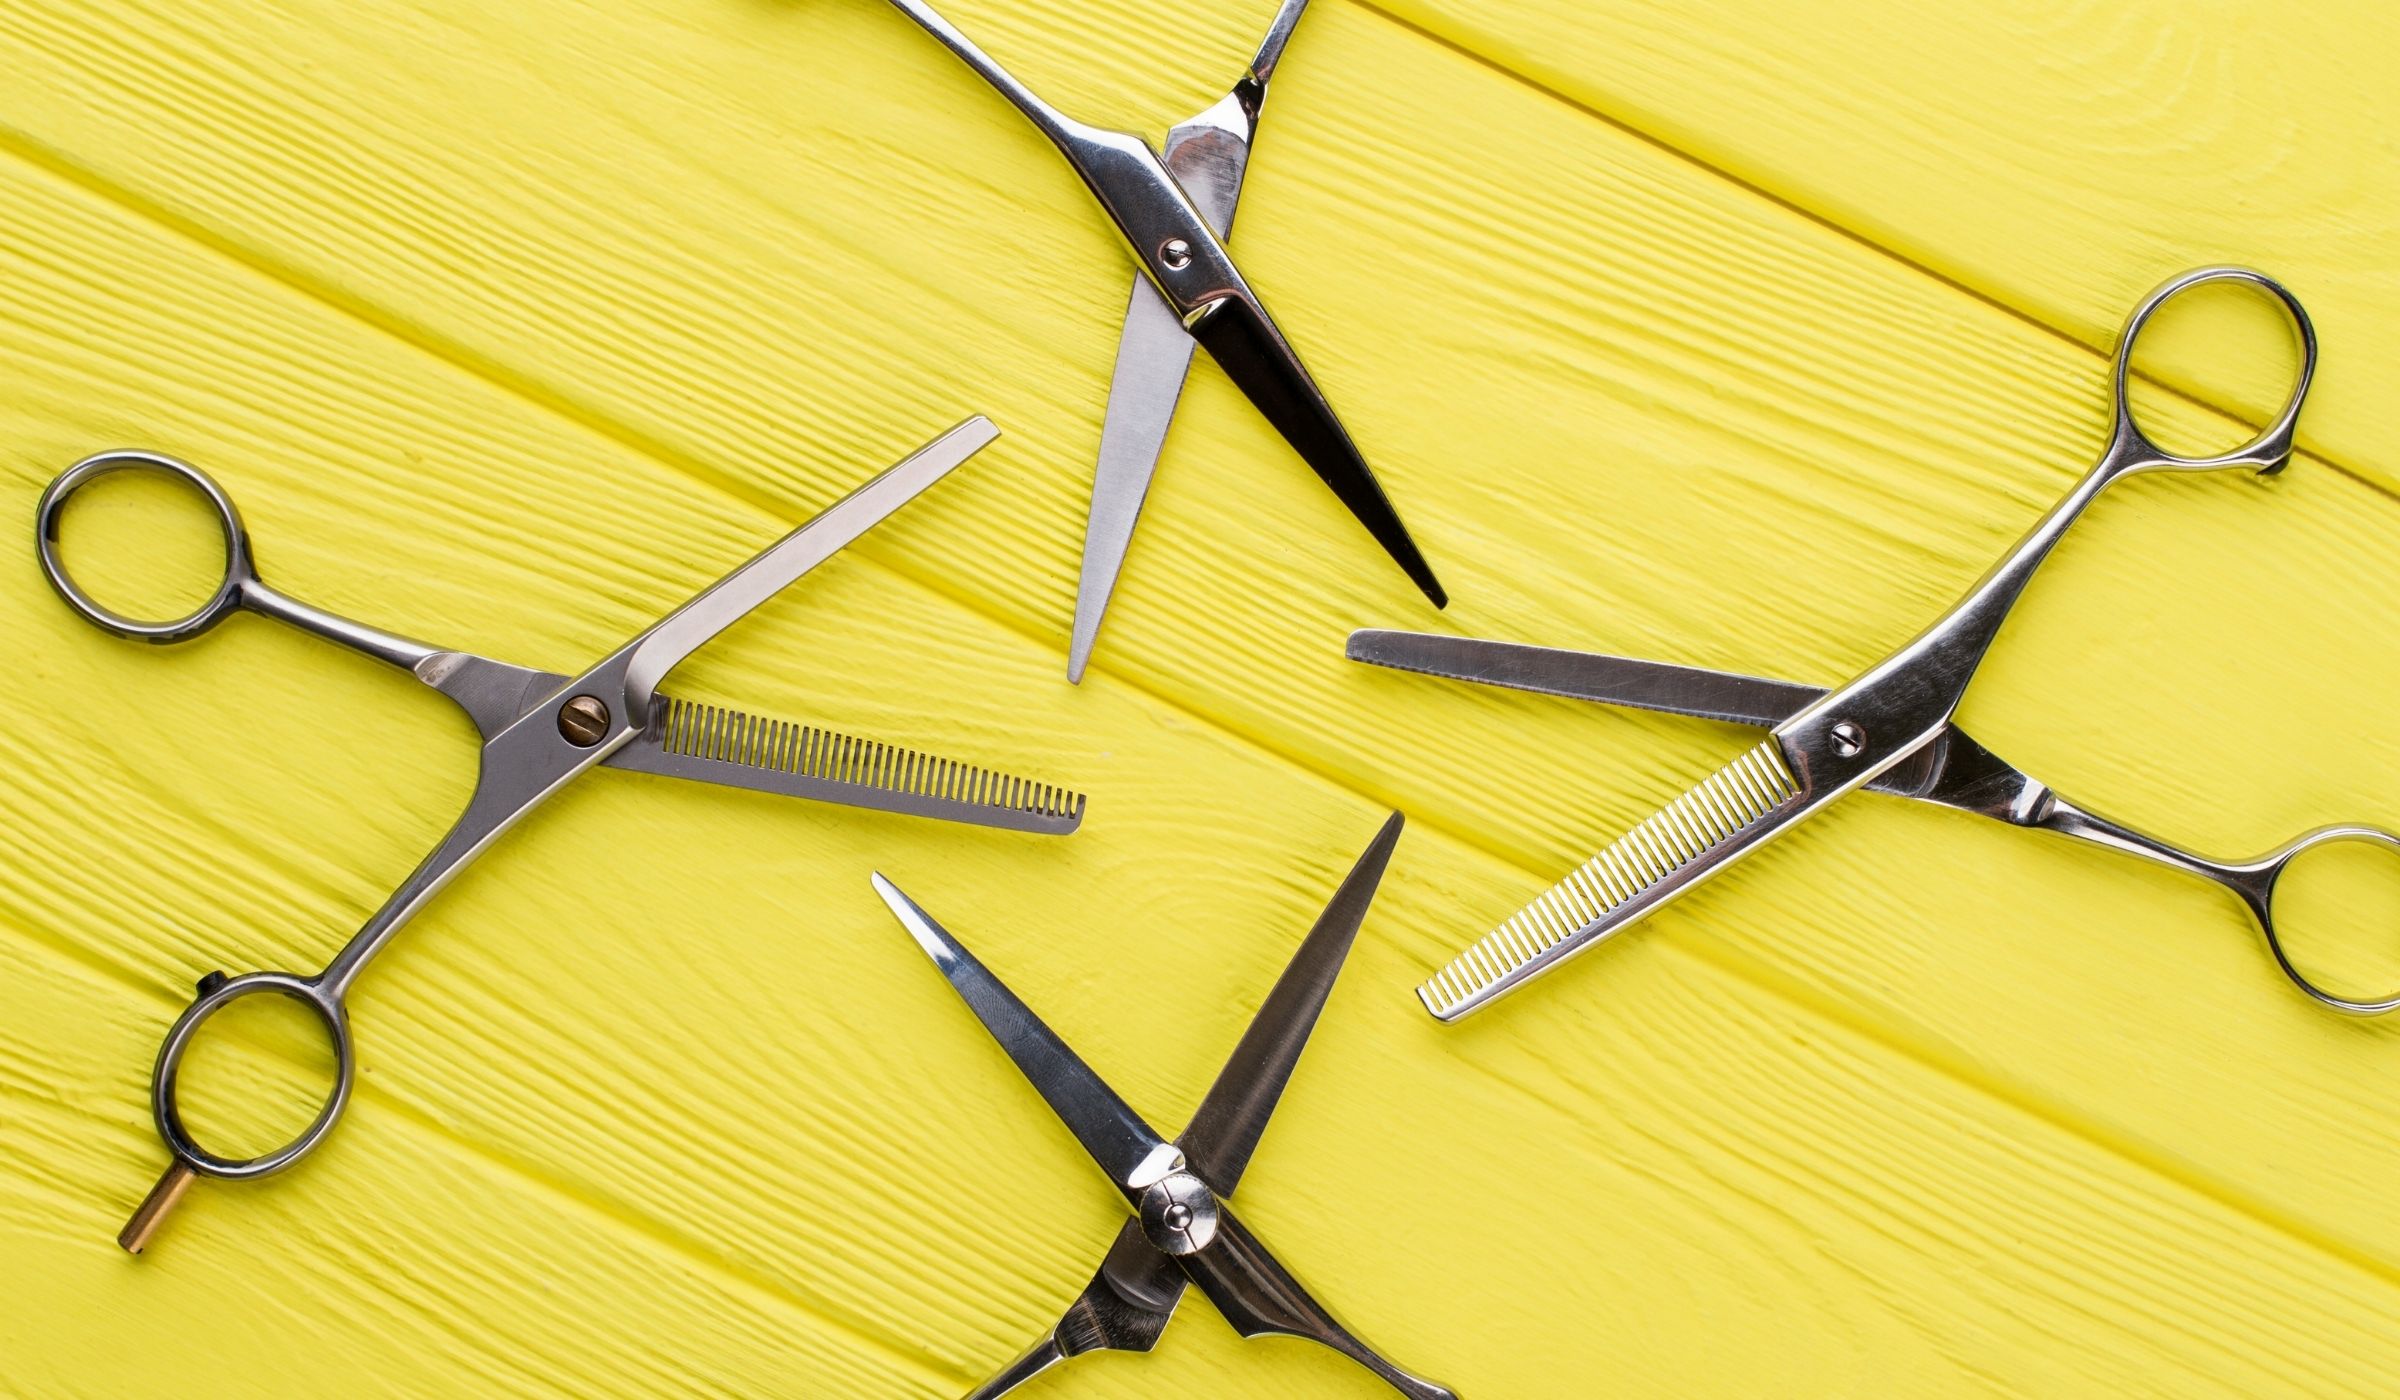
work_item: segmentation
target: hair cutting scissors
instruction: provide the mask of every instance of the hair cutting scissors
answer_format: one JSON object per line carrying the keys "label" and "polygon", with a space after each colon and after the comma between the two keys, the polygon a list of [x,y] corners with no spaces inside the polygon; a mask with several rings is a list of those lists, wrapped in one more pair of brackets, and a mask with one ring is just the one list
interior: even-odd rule
{"label": "hair cutting scissors", "polygon": [[1283,0],[1248,71],[1225,98],[1169,132],[1161,155],[1136,136],[1086,125],[1048,105],[921,0],[891,2],[988,81],[1061,150],[1125,237],[1139,263],[1112,379],[1083,555],[1068,672],[1079,683],[1122,566],[1197,342],[1439,608],[1447,595],[1332,408],[1225,248],[1267,85],[1307,0]]}
{"label": "hair cutting scissors", "polygon": [[[464,710],[483,739],[477,785],[455,827],[321,971],[311,977],[274,971],[200,978],[197,998],[168,1031],[154,1068],[152,1104],[156,1124],[173,1160],[119,1237],[126,1250],[139,1253],[196,1175],[243,1181],[281,1171],[319,1145],[348,1104],[357,1065],[346,996],[364,967],[427,901],[510,825],[595,764],[877,809],[1035,832],[1066,833],[1079,824],[1085,800],[1067,791],[812,728],[679,702],[657,694],[657,683],[691,652],[928,488],[998,435],[987,419],[969,419],[843,498],[573,679],[464,652],[439,649],[307,606],[269,588],[256,570],[246,530],[230,497],[199,469],[167,456],[127,451],[104,453],[72,466],[48,487],[37,509],[37,548],[43,569],[59,595],[86,620],[117,636],[165,645],[201,636],[238,611],[259,613],[407,670]],[[194,487],[214,508],[227,559],[222,583],[194,613],[172,622],[143,621],[111,612],[74,583],[58,550],[62,511],[77,491],[103,475],[128,470],[162,473]],[[184,1055],[204,1022],[240,997],[271,992],[292,998],[311,1010],[328,1035],[336,1060],[333,1083],[315,1118],[281,1148],[246,1158],[213,1154],[192,1137],[177,1104],[177,1079]]]}
{"label": "hair cutting scissors", "polygon": [[1041,1020],[952,936],[879,872],[873,878],[877,891],[971,1009],[1124,1196],[1135,1217],[1123,1223],[1093,1279],[1051,1333],[972,1392],[968,1400],[996,1398],[1065,1358],[1100,1349],[1148,1351],[1155,1345],[1189,1282],[1199,1287],[1241,1336],[1292,1335],[1332,1347],[1415,1400],[1456,1400],[1452,1391],[1399,1370],[1342,1327],[1236,1217],[1228,1204],[1318,1018],[1401,832],[1402,818],[1394,813],[1363,853],[1289,963],[1183,1133],[1173,1143],[1162,1139]]}
{"label": "hair cutting scissors", "polygon": [[[2313,981],[2295,963],[2277,930],[2272,908],[2279,881],[2297,855],[2331,841],[2353,841],[2400,850],[2400,837],[2364,824],[2321,827],[2251,861],[2212,860],[2093,814],[1997,757],[1954,725],[1951,716],[2015,600],[2075,519],[2110,483],[2141,472],[2247,467],[2266,475],[2286,466],[2317,352],[2307,313],[2288,290],[2255,270],[2207,266],[2175,277],[2144,298],[2123,328],[2114,354],[2112,435],[2097,465],[1939,621],[1858,678],[1835,689],[1640,660],[1421,634],[1362,630],[1349,639],[1351,659],[1448,677],[1767,728],[1771,736],[1670,803],[1455,958],[1417,990],[1427,1009],[1445,1021],[1461,1017],[1603,940],[1856,787],[1865,786],[2085,840],[2207,878],[2232,891],[2255,918],[2279,967],[2307,995],[2335,1010],[2368,1016],[2400,1008],[2400,995],[2363,999],[2338,994]],[[2214,282],[2261,289],[2286,313],[2300,350],[2297,378],[2281,411],[2252,442],[2217,457],[2183,457],[2156,447],[2135,423],[2128,396],[2129,361],[2138,334],[2163,303],[2179,293]]]}

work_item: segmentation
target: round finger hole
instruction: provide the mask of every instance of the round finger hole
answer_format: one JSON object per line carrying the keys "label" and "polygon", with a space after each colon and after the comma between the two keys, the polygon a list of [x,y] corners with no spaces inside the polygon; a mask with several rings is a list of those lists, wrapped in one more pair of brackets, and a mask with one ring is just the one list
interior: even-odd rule
{"label": "round finger hole", "polygon": [[152,470],[112,470],[87,480],[61,508],[55,531],[60,564],[76,586],[101,607],[136,622],[165,623],[189,617],[211,602],[229,571],[228,542],[208,500],[190,484]]}
{"label": "round finger hole", "polygon": [[2400,992],[2400,850],[2371,839],[2333,839],[2299,852],[2277,880],[2270,909],[2285,956],[2300,975],[2322,990],[2352,1001],[2378,1001]]}
{"label": "round finger hole", "polygon": [[302,1137],[338,1088],[339,1064],[330,1029],[311,1005],[290,994],[241,995],[213,1011],[193,1032],[175,1079],[175,1106],[192,1140],[214,1155],[241,1161],[267,1155]]}
{"label": "round finger hole", "polygon": [[2177,457],[2204,458],[2233,453],[2249,443],[2282,413],[2301,372],[2301,352],[2287,311],[2271,294],[2253,284],[2230,280],[2199,283],[2166,299],[2138,332],[2132,351],[2127,405],[2144,438]]}

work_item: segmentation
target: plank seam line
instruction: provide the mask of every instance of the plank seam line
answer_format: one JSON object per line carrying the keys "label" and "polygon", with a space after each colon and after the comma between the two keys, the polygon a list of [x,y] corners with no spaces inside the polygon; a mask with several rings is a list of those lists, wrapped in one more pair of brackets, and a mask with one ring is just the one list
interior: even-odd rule
{"label": "plank seam line", "polygon": [[[0,126],[0,148],[70,184],[270,281],[487,384],[776,519],[788,513],[755,488],[647,434],[455,341],[339,289],[109,179],[14,127]],[[2380,1278],[2400,1283],[2400,1264],[2388,1264],[2355,1246],[2326,1235],[2224,1182],[2141,1151],[2076,1112],[2000,1083],[1891,1031],[1867,1031],[1846,1013],[1833,1018],[1873,1042],[2225,1207]],[[1259,750],[1338,791],[1390,805],[1362,785],[1327,770],[1273,738],[1193,708],[1102,663],[1101,668],[1144,699]],[[867,561],[1035,646],[1049,648],[1051,640],[936,581],[869,552]],[[1824,1015],[1813,995],[1745,971],[1745,964],[1678,949],[1811,1014]],[[1536,869],[1435,816],[1420,823],[1508,868],[1539,879]],[[2097,356],[2084,342],[1926,269],[1918,271]],[[1679,157],[1684,153],[1517,74],[1508,75]],[[1499,73],[1508,69],[1378,9],[1378,14]],[[2160,389],[2210,412],[2224,411],[2170,386]],[[2306,454],[2386,495],[2380,488],[2314,452]],[[1850,237],[1849,232],[1794,207],[1794,213]],[[677,1238],[661,1222],[662,1241]],[[1763,189],[1758,197],[1786,204]],[[1728,174],[1722,178],[1754,188]]]}
{"label": "plank seam line", "polygon": [[[2066,329],[1857,230],[1847,226],[1714,161],[1683,148],[1625,118],[1587,102],[1387,8],[1377,0],[1351,0],[1359,8],[1476,65],[1591,118],[1731,186],[1970,299],[1987,306],[2039,332],[2108,360],[2114,345],[2095,346]],[[2183,402],[2230,419],[2255,431],[2264,422],[2220,405],[2201,394],[2185,390],[2137,369],[2132,377]],[[2325,449],[2312,447],[2306,455],[2386,498],[2400,500],[2400,487],[2388,485]]]}

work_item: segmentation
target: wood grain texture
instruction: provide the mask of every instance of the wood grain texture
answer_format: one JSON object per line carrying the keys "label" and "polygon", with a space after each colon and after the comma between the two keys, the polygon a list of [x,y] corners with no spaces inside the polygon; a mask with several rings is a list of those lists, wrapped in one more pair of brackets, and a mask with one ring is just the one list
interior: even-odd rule
{"label": "wood grain texture", "polygon": [[[1369,1337],[1473,1394],[2341,1391],[2381,1375],[2400,1264],[2389,1028],[2328,1019],[2283,991],[2231,907],[2207,890],[2060,843],[1866,799],[1492,1017],[1441,1031],[1405,994],[1425,966],[1734,749],[1731,733],[1356,671],[1337,659],[1347,627],[1425,622],[1409,591],[1211,370],[1197,375],[1092,683],[1060,683],[1075,542],[1125,268],[1070,178],[1004,108],[882,6],[809,5],[14,9],[0,16],[0,162],[4,491],[24,504],[75,455],[127,441],[199,459],[237,490],[279,583],[368,620],[542,665],[587,656],[963,411],[989,411],[1012,436],[695,662],[687,689],[1060,778],[1095,794],[1086,831],[1052,844],[599,774],[451,889],[361,988],[367,1085],[335,1145],[286,1180],[200,1195],[153,1260],[123,1261],[105,1239],[154,1166],[142,1082],[154,1040],[198,971],[316,961],[436,835],[468,786],[466,727],[396,678],[260,623],[166,654],[100,639],[14,570],[0,634],[32,662],[0,765],[21,856],[0,877],[0,1117],[4,1271],[58,1281],[0,1327],[25,1392],[149,1393],[198,1373],[256,1393],[444,1391],[944,1394],[1015,1352],[1084,1279],[1116,1208],[1073,1148],[864,890],[884,867],[969,940],[1163,1128],[1178,1124],[1386,802],[1413,815],[1386,891],[1243,1196],[1245,1215]],[[1276,94],[1238,244],[1461,598],[1456,626],[1831,680],[1894,643],[1978,571],[2092,452],[2103,362],[2093,351],[1377,12],[1333,5],[1310,17]],[[2304,459],[2281,481],[2136,482],[2099,509],[2030,597],[1968,712],[1981,736],[2080,798],[2211,850],[2250,850],[2328,818],[2386,819],[2400,754],[2369,701],[2397,679],[2375,625],[2400,595],[2392,503],[2351,460]],[[989,4],[957,16],[1070,107],[1155,128],[1213,95],[1262,16],[1211,12],[1161,34],[1133,7]],[[1299,1344],[1241,1345],[1196,1302],[1155,1357],[1082,1362],[1062,1394],[1375,1394],[1365,1378]],[[2121,255],[2086,311],[2104,322],[2168,266]]]}
{"label": "wood grain texture", "polygon": [[[2331,352],[2302,432],[2305,442],[2389,487],[2400,484],[2387,368],[2400,350],[2400,280],[2389,254],[2400,238],[2400,190],[2388,176],[2400,151],[2400,97],[2389,77],[2400,65],[2400,10],[2361,0],[2288,7],[2269,0],[2059,0],[1971,7],[1909,5],[1896,0],[1734,0],[1705,16],[1672,2],[1592,5],[1576,0],[1375,0],[1376,8],[1544,88],[1566,102],[1643,134],[1918,266],[2094,348],[2107,346],[2124,307],[2165,269],[2232,260],[2275,270],[2310,303]],[[2240,361],[2197,349],[2162,362],[2161,372],[2186,389],[2257,415],[2272,396],[2245,392]]]}

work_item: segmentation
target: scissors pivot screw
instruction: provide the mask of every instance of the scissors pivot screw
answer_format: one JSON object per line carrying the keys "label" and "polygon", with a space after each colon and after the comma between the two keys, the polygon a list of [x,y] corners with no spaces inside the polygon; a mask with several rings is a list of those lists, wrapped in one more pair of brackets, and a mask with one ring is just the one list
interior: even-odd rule
{"label": "scissors pivot screw", "polygon": [[1176,1171],[1157,1181],[1144,1192],[1140,1205],[1140,1218],[1146,1236],[1156,1248],[1170,1255],[1190,1255],[1207,1246],[1217,1233],[1218,1207],[1213,1191],[1199,1178],[1189,1171]]}
{"label": "scissors pivot screw", "polygon": [[1181,270],[1188,266],[1192,259],[1192,250],[1190,244],[1185,240],[1178,238],[1166,241],[1160,248],[1160,258],[1170,270]]}
{"label": "scissors pivot screw", "polygon": [[559,711],[558,722],[561,736],[579,747],[591,747],[605,737],[610,721],[610,714],[606,704],[591,695],[580,695],[567,702]]}
{"label": "scissors pivot screw", "polygon": [[1855,756],[1864,749],[1866,737],[1863,729],[1854,723],[1846,721],[1834,726],[1830,733],[1832,745],[1837,755],[1846,758]]}

